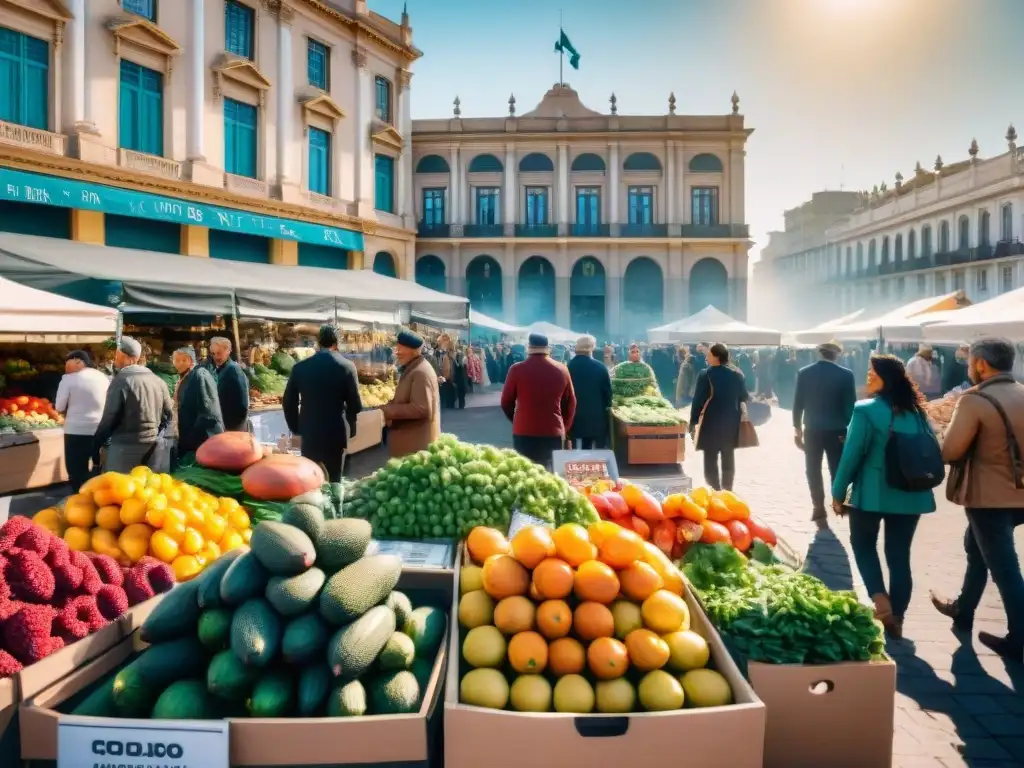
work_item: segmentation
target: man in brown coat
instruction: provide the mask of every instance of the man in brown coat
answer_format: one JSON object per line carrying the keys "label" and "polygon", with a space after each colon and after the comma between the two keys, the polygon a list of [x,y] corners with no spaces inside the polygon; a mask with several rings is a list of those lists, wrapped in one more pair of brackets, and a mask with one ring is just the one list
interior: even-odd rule
{"label": "man in brown coat", "polygon": [[956,600],[946,600],[932,594],[932,602],[936,609],[953,620],[955,628],[969,632],[990,573],[999,592],[1007,617],[1008,633],[1004,638],[985,632],[979,632],[978,640],[1001,656],[1021,663],[1024,659],[1024,584],[1014,539],[1015,529],[1024,524],[1024,470],[1021,453],[1024,448],[1024,386],[1016,382],[1012,374],[1015,356],[1013,342],[999,339],[985,339],[970,345],[967,374],[975,386],[964,393],[957,404],[943,441],[943,457],[948,462],[966,461],[966,478],[960,486],[947,488],[949,499],[965,507],[968,524],[965,539],[967,566],[961,593]]}
{"label": "man in brown coat", "polygon": [[430,363],[422,355],[423,339],[411,331],[403,330],[398,334],[395,350],[395,357],[401,372],[395,394],[391,402],[382,409],[389,430],[387,439],[390,457],[399,457],[411,454],[423,449],[440,436],[440,395],[437,375]]}

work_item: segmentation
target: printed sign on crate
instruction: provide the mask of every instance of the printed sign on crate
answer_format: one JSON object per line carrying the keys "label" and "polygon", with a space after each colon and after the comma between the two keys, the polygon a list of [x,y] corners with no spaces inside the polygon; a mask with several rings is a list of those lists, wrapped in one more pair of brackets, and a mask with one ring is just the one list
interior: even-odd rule
{"label": "printed sign on crate", "polygon": [[198,721],[108,720],[89,717],[61,716],[58,726],[57,768],[95,768],[99,766],[129,766],[133,768],[229,768],[229,734],[227,721]]}
{"label": "printed sign on crate", "polygon": [[401,558],[404,566],[422,568],[442,570],[453,568],[455,548],[451,542],[441,541],[384,540],[377,540],[371,543],[375,550],[375,554],[386,554],[395,555]]}

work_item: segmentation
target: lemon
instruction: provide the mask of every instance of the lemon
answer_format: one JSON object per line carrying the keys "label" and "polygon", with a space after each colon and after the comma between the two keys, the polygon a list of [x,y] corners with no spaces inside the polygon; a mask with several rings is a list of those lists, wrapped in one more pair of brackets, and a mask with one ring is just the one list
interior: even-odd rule
{"label": "lemon", "polygon": [[483,589],[482,568],[478,566],[469,565],[463,567],[460,572],[460,593],[463,594]]}
{"label": "lemon", "polygon": [[704,707],[724,706],[732,703],[733,695],[730,684],[718,671],[706,669],[694,669],[680,676],[681,686],[685,693],[689,706],[697,708]]}
{"label": "lemon", "polygon": [[190,580],[200,573],[203,569],[202,564],[193,555],[180,555],[172,561],[171,566],[177,582],[181,583]]}
{"label": "lemon", "polygon": [[66,525],[59,509],[51,507],[42,510],[32,517],[32,521],[36,524],[46,529],[57,536],[62,536],[65,530]]}
{"label": "lemon", "polygon": [[647,711],[668,711],[682,709],[685,699],[684,690],[680,681],[664,670],[653,670],[644,675],[638,686],[638,696],[641,704]]}
{"label": "lemon", "polygon": [[506,657],[507,645],[505,638],[495,626],[480,626],[469,630],[463,643],[462,653],[465,659],[472,667],[500,667],[504,662]]}
{"label": "lemon", "polygon": [[118,539],[118,546],[133,563],[137,562],[148,553],[149,543],[154,530],[142,522],[128,526],[123,530]]}
{"label": "lemon", "polygon": [[[218,543],[219,547],[222,552],[227,552],[245,545],[246,541],[236,530],[228,529],[224,535]],[[247,533],[250,529],[246,529]]]}
{"label": "lemon", "polygon": [[668,668],[681,672],[702,668],[706,666],[710,657],[710,652],[707,642],[702,636],[691,630],[668,633],[663,638],[670,648],[670,655],[668,663]]}
{"label": "lemon", "polygon": [[595,704],[595,694],[593,689],[584,677],[575,674],[571,674],[560,677],[554,688],[553,697],[554,708],[556,712],[565,713],[586,714],[593,711]]}
{"label": "lemon", "polygon": [[518,677],[513,683],[510,689],[510,702],[513,709],[522,712],[548,712],[551,708],[553,693],[551,683],[541,675],[525,674]]}
{"label": "lemon", "polygon": [[205,542],[204,538],[201,532],[195,528],[190,527],[185,530],[183,538],[180,545],[182,552],[188,555],[194,555],[198,553],[203,549]]}
{"label": "lemon", "polygon": [[596,683],[596,711],[602,713],[615,714],[626,713],[634,711],[636,700],[636,692],[631,683],[624,676],[613,680],[603,680]]}
{"label": "lemon", "polygon": [[120,518],[121,507],[117,505],[108,505],[101,508],[97,511],[95,521],[97,526],[106,530],[114,532],[118,532],[123,528],[123,524]]}
{"label": "lemon", "polygon": [[471,705],[495,709],[504,709],[508,702],[510,694],[508,682],[502,673],[495,669],[480,668],[472,670],[463,677],[460,683],[460,702]]}
{"label": "lemon", "polygon": [[177,542],[163,530],[159,530],[152,535],[149,545],[149,550],[152,555],[163,562],[168,564],[172,563],[179,553],[179,546]]}
{"label": "lemon", "polygon": [[121,505],[119,511],[120,522],[126,526],[145,522],[146,515],[147,511],[145,502],[136,497],[124,500]]}
{"label": "lemon", "polygon": [[465,593],[460,600],[458,614],[460,623],[469,630],[492,623],[494,615],[495,602],[483,589]]}
{"label": "lemon", "polygon": [[640,605],[624,600],[618,600],[612,604],[611,609],[614,620],[614,631],[617,638],[623,641],[630,632],[643,627],[643,620]]}
{"label": "lemon", "polygon": [[91,536],[89,528],[74,526],[66,528],[63,538],[69,549],[74,551],[85,552],[90,550],[91,544]]}

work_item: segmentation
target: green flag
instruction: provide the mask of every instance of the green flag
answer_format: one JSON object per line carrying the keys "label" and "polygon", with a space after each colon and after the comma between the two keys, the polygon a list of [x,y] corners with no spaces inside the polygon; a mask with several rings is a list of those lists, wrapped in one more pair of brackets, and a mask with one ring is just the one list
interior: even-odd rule
{"label": "green flag", "polygon": [[578,70],[579,68],[580,55],[574,47],[565,32],[561,31],[560,37],[559,41],[555,43],[555,51],[561,53],[569,55],[569,63],[572,68]]}

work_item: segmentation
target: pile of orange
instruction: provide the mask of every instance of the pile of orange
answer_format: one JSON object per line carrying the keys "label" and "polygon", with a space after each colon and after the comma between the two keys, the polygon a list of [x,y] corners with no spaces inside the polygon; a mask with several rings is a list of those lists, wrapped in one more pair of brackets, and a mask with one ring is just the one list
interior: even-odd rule
{"label": "pile of orange", "polygon": [[604,520],[585,528],[573,523],[554,529],[532,525],[519,530],[510,540],[494,529],[479,527],[470,532],[466,544],[471,563],[460,570],[459,620],[462,627],[462,654],[467,670],[459,689],[462,702],[479,706],[539,712],[608,713],[679,709],[684,703],[682,676],[692,669],[702,669],[708,662],[707,643],[691,629],[682,575],[663,552],[634,532]]}

